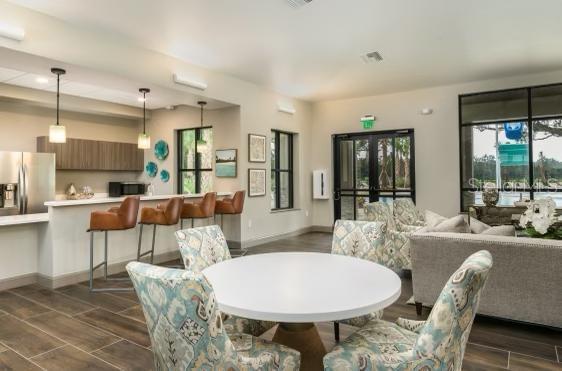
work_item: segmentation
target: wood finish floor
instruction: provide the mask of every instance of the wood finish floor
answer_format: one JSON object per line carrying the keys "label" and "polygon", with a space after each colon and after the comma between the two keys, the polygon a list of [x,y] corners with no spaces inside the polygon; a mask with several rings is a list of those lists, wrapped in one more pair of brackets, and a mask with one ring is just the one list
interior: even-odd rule
{"label": "wood finish floor", "polygon": [[[90,293],[85,283],[54,290],[48,290],[36,285],[0,292],[0,370],[148,370],[153,369],[149,338],[141,309],[135,293]],[[519,324],[478,316],[472,330],[464,361],[463,370],[562,370],[562,332],[541,327]],[[249,254],[285,251],[301,251],[330,252],[331,235],[322,233],[310,233],[302,236],[282,240],[252,248]],[[406,303],[412,292],[411,279],[403,278],[402,294],[399,300],[384,312],[385,319],[391,321],[401,317],[416,319],[415,307]],[[327,349],[334,347],[332,323],[319,323],[319,331]],[[353,327],[341,325],[341,334],[343,339],[354,331]],[[273,330],[263,334],[263,338],[272,338]],[[423,319],[427,317],[430,309],[424,308]],[[113,285],[124,285],[117,281]]]}

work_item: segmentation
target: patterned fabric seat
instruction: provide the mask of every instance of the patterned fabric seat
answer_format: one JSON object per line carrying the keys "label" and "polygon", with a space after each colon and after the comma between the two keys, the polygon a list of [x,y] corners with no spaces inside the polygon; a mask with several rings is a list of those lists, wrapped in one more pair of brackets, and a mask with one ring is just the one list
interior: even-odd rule
{"label": "patterned fabric seat", "polygon": [[378,320],[372,321],[338,345],[324,357],[324,369],[331,371],[356,370],[445,370],[460,371],[467,342],[478,306],[481,292],[484,286],[492,266],[492,257],[488,251],[483,250],[470,256],[450,278],[442,291],[426,321],[412,321],[399,319],[396,324]]}
{"label": "patterned fabric seat", "polygon": [[[176,238],[185,268],[194,272],[200,272],[204,269],[214,264],[231,259],[231,257],[225,237],[218,225],[207,226],[182,230],[176,232]],[[224,321],[224,326],[228,334],[241,333],[245,333],[255,336],[259,336],[277,324],[273,322],[252,320],[230,315],[223,315]]]}
{"label": "patterned fabric seat", "polygon": [[393,212],[394,218],[399,228],[408,229],[408,226],[413,227],[417,229],[426,225],[425,219],[425,215],[421,211],[417,209],[412,199],[408,198],[400,198],[393,201]]}
{"label": "patterned fabric seat", "polygon": [[300,365],[300,353],[284,346],[260,339],[247,334],[233,334],[231,338],[225,331],[212,288],[202,273],[167,268],[136,262],[127,264],[127,270],[130,276],[142,306],[150,336],[156,370],[287,370],[298,370]]}
{"label": "patterned fabric seat", "polygon": [[369,221],[381,222],[386,223],[387,227],[385,235],[385,245],[380,255],[381,259],[379,263],[394,270],[411,269],[411,261],[409,235],[422,227],[404,225],[400,223],[400,227],[394,218],[393,213],[388,205],[382,202],[367,203],[364,208],[368,222]]}
{"label": "patterned fabric seat", "polygon": [[[381,222],[372,222],[341,220],[337,220],[334,227],[332,246],[332,254],[336,254],[356,257],[378,263],[385,260],[382,256],[385,252],[384,251],[386,224]],[[358,327],[362,327],[371,320],[380,319],[384,311],[381,310],[367,315],[344,320],[338,322]],[[334,325],[336,341],[339,341],[339,329],[337,321]]]}

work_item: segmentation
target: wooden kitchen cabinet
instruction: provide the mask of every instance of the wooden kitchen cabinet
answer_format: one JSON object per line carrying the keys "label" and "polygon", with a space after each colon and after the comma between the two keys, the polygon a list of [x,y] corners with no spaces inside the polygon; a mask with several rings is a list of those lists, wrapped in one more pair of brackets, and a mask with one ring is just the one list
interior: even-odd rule
{"label": "wooden kitchen cabinet", "polygon": [[125,143],[67,138],[67,142],[63,144],[49,143],[48,136],[37,137],[37,151],[44,153],[56,153],[56,170],[89,170],[112,171],[143,171],[144,165],[144,151],[137,148],[137,143]]}

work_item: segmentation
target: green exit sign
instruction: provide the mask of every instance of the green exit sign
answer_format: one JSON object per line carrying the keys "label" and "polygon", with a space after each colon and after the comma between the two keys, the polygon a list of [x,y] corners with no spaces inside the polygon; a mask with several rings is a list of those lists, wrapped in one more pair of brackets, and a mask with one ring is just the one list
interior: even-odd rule
{"label": "green exit sign", "polygon": [[368,129],[372,129],[374,126],[376,119],[373,115],[367,115],[361,118],[361,122],[363,129],[367,130]]}

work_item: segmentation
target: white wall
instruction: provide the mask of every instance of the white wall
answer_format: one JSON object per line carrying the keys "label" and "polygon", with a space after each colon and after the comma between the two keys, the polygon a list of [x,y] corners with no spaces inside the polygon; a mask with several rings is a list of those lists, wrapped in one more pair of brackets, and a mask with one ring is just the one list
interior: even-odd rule
{"label": "white wall", "polygon": [[[167,169],[171,175],[169,183],[163,183],[158,176],[154,178],[149,178],[145,172],[142,176],[142,180],[147,183],[152,182],[155,186],[155,194],[172,194],[177,192],[177,130],[200,127],[200,108],[182,105],[173,110],[161,109],[152,111],[151,118],[147,125],[147,131],[150,135],[153,147],[158,140],[164,140],[169,144],[170,153],[166,160],[162,161],[155,158],[153,150],[145,150],[145,162],[152,161],[158,164],[159,169]],[[240,107],[230,107],[225,109],[205,110],[204,115],[204,126],[213,126],[213,162],[214,160],[214,150],[219,149],[232,148],[239,149],[240,143]],[[235,191],[240,189],[242,176],[239,170],[236,178],[217,178],[213,169],[213,187],[215,191]]]}
{"label": "white wall", "polygon": [[[54,122],[55,110],[28,104],[0,101],[0,151],[17,151],[36,152],[36,137],[48,135],[49,127]],[[60,120],[67,128],[67,136],[73,138],[135,143],[138,133],[138,121],[113,117],[62,111]],[[56,190],[58,194],[63,193],[68,184],[72,182],[78,187],[85,185],[89,185],[93,187],[94,192],[107,193],[107,183],[112,180],[118,181],[131,180],[136,180],[140,174],[136,172],[108,172],[86,171],[74,171],[58,170],[56,174]]]}
{"label": "white wall", "polygon": [[[384,130],[414,128],[415,132],[416,178],[417,201],[420,208],[433,210],[444,215],[456,215],[460,210],[459,176],[458,95],[469,93],[560,82],[562,81],[562,71],[548,73],[422,89],[399,93],[317,103],[313,105],[313,125],[314,149],[311,154],[310,163],[313,169],[327,168],[330,172],[330,177],[333,185],[331,134],[362,131],[359,119],[366,114],[373,114],[378,118],[374,130]],[[314,200],[313,225],[328,226],[333,223],[333,199],[326,201]],[[434,114],[427,116],[420,115],[420,110],[427,107],[434,109]]]}

